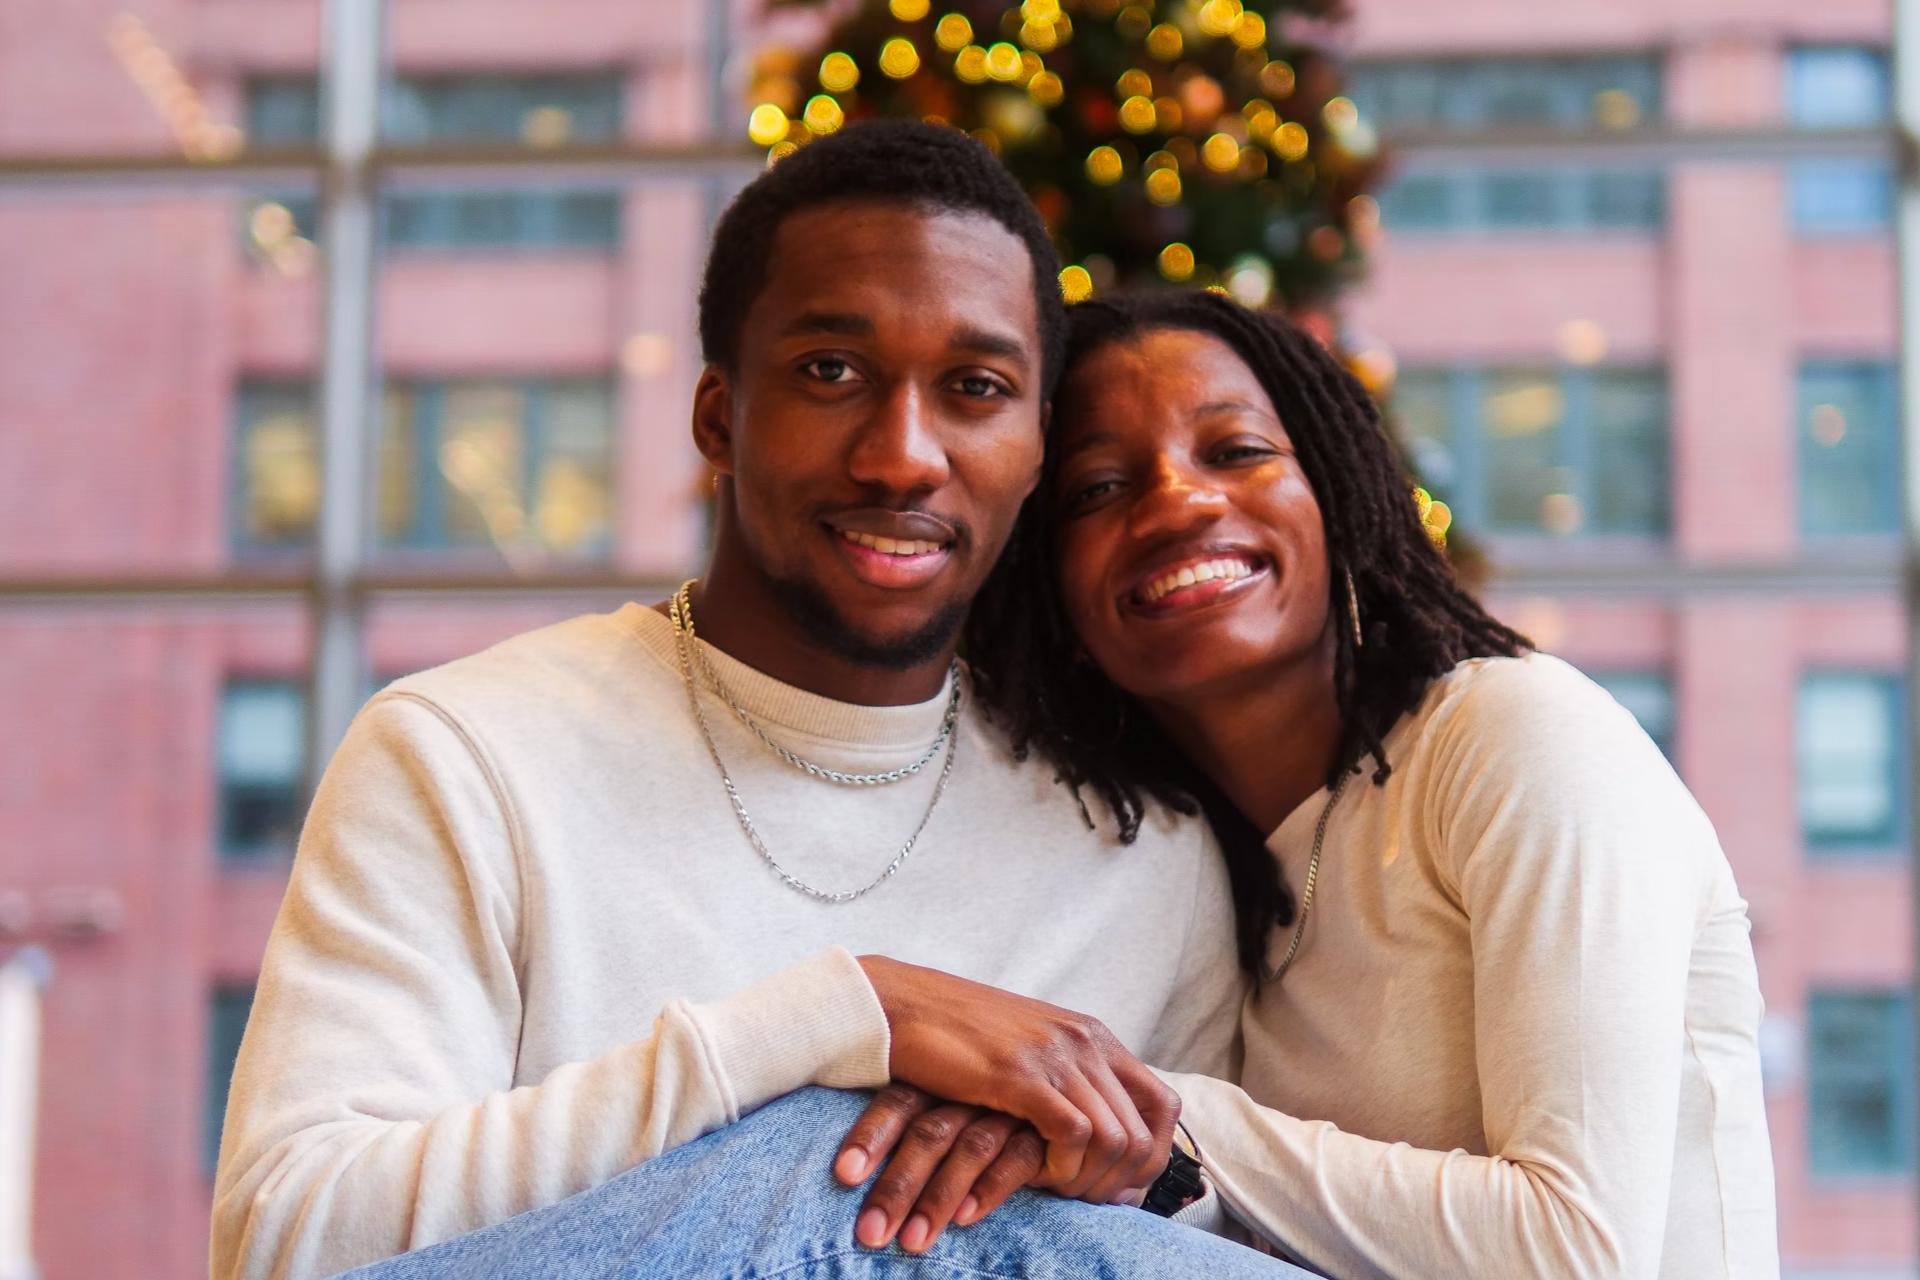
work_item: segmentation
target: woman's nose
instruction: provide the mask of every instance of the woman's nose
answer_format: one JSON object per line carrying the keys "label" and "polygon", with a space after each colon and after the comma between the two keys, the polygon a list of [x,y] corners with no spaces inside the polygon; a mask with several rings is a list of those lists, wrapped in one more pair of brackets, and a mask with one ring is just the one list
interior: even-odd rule
{"label": "woman's nose", "polygon": [[1164,462],[1157,467],[1130,513],[1129,530],[1138,536],[1181,532],[1210,523],[1223,515],[1228,507],[1226,496],[1204,478],[1172,462]]}

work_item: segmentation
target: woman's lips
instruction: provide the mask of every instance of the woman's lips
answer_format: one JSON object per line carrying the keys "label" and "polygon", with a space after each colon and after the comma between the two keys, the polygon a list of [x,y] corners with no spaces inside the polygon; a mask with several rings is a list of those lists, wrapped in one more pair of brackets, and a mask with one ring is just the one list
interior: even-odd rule
{"label": "woman's lips", "polygon": [[1268,575],[1268,563],[1264,557],[1241,553],[1216,553],[1174,563],[1158,570],[1122,596],[1122,605],[1132,611],[1152,616],[1162,616],[1186,612],[1241,593]]}

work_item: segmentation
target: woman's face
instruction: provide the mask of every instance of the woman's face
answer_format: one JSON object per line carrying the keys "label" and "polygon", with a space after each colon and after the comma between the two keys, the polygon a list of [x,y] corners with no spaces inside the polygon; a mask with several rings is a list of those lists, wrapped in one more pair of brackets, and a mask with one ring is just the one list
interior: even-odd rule
{"label": "woman's face", "polygon": [[1058,461],[1051,497],[1058,517],[1056,550],[1064,604],[1088,654],[1119,686],[1150,702],[1174,702],[1231,691],[1248,680],[1271,677],[1301,662],[1330,658],[1329,571],[1320,509],[1274,406],[1254,374],[1226,341],[1198,331],[1161,328],[1108,344],[1070,370],[1059,397]]}

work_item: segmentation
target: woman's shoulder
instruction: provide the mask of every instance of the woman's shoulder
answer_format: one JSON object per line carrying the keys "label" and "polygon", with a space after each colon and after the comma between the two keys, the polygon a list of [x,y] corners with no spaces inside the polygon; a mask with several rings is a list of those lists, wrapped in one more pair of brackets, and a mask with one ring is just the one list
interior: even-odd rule
{"label": "woman's shoulder", "polygon": [[1548,730],[1557,736],[1637,730],[1637,722],[1606,690],[1565,660],[1539,651],[1518,656],[1469,658],[1457,664],[1435,681],[1409,718],[1423,739],[1433,730],[1506,736],[1520,730]]}

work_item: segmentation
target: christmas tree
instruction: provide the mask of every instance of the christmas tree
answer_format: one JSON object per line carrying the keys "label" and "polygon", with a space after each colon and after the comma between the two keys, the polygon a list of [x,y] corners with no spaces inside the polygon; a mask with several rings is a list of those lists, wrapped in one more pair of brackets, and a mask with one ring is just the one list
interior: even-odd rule
{"label": "christmas tree", "polygon": [[[753,68],[748,134],[773,161],[855,119],[880,116],[919,118],[964,129],[998,154],[1031,195],[1062,253],[1062,293],[1073,303],[1113,287],[1165,282],[1220,288],[1250,305],[1279,307],[1334,346],[1331,300],[1358,273],[1379,223],[1378,204],[1367,194],[1379,171],[1378,140],[1341,89],[1341,64],[1314,37],[1340,16],[1340,0],[768,0],[771,8],[836,13],[818,47],[764,49]],[[1348,364],[1377,397],[1391,390],[1392,361],[1378,351],[1353,355]],[[1421,491],[1415,495],[1435,539],[1443,541],[1449,512]]]}

